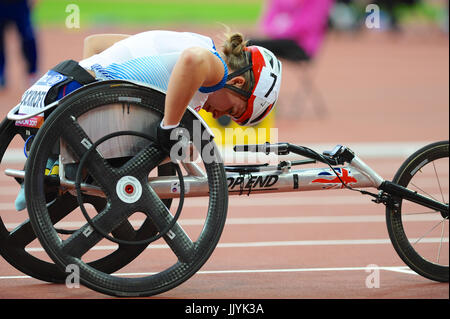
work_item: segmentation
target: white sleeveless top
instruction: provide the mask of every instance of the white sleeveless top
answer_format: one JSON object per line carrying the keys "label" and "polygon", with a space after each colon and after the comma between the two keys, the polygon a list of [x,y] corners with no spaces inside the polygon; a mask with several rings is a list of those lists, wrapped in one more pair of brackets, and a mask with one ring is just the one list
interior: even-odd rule
{"label": "white sleeveless top", "polygon": [[[94,71],[96,78],[100,80],[117,79],[123,79],[141,82],[154,86],[167,93],[169,79],[176,62],[183,50],[192,47],[202,47],[209,50],[221,59],[225,69],[224,79],[228,72],[226,65],[216,50],[213,40],[205,36],[188,32],[180,32],[155,30],[140,33],[117,42],[102,52],[79,62],[80,65],[86,69]],[[188,105],[198,111],[206,101],[208,94],[197,91]]]}

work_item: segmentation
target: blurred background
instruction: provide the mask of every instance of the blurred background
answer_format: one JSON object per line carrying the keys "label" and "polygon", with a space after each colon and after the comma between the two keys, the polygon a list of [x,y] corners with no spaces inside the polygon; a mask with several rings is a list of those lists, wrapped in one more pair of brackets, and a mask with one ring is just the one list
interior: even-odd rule
{"label": "blurred background", "polygon": [[[242,33],[255,43],[268,45],[283,61],[284,73],[280,98],[274,112],[260,127],[265,128],[277,128],[277,136],[270,135],[270,141],[283,141],[307,145],[313,143],[421,142],[448,139],[449,131],[449,70],[448,1],[430,0],[379,1],[279,0],[37,0],[0,0],[1,38],[0,116],[4,118],[9,110],[19,102],[22,94],[37,78],[62,60],[82,58],[83,38],[94,33],[126,33],[131,34],[153,29],[163,29],[198,32],[212,37],[220,47],[225,26]],[[225,120],[214,121],[202,113],[211,125],[221,130],[232,125]]]}

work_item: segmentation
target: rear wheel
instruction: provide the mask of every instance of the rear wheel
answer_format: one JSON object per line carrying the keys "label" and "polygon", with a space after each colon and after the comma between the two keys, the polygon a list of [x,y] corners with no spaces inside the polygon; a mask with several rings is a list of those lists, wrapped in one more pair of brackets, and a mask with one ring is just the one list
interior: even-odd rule
{"label": "rear wheel", "polygon": [[[204,137],[208,130],[193,115],[186,111],[181,124],[190,134],[192,144],[200,156],[208,181],[207,197],[187,208],[194,217],[186,221],[191,226],[183,226],[167,208],[150,185],[149,179],[156,168],[166,156],[154,143],[153,129],[162,119],[164,107],[164,94],[157,91],[117,81],[105,82],[86,88],[64,101],[48,118],[36,136],[26,168],[26,194],[32,197],[28,204],[31,221],[40,241],[53,261],[63,269],[70,265],[79,269],[80,282],[93,290],[116,296],[146,296],[161,293],[179,285],[196,273],[212,253],[221,235],[226,217],[228,198],[225,170],[211,137],[200,139],[194,137],[196,127],[200,128],[200,136]],[[71,151],[75,160],[85,159],[83,169],[105,196],[106,206],[67,238],[60,238],[49,215],[43,192],[42,168],[54,144],[65,143]],[[155,228],[161,238],[155,242],[120,274],[111,274],[93,267],[86,261],[89,255],[111,245],[103,234],[111,234],[122,224],[130,223],[135,214],[143,215],[146,223]],[[114,109],[120,110],[112,119],[117,122],[144,123],[142,130],[146,138],[139,137],[131,144],[136,143],[136,152],[123,164],[116,167],[111,166],[105,158],[107,153],[115,150],[108,147],[101,149],[101,145],[85,154],[96,141],[112,133],[106,128],[100,136],[82,124],[84,119],[90,119],[95,114],[107,114]],[[100,117],[95,129],[108,125],[105,115]],[[138,238],[144,241],[152,236]],[[203,212],[198,209],[201,205],[205,207]],[[134,244],[128,243],[128,247],[132,248]],[[184,218],[184,208],[180,220]],[[189,186],[184,184],[187,193]],[[126,139],[132,137],[120,136]],[[198,217],[203,214],[203,219]]]}

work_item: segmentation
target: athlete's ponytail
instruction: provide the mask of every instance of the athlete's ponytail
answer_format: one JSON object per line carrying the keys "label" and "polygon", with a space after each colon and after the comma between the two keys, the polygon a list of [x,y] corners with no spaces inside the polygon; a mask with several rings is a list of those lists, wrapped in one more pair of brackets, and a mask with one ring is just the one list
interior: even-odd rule
{"label": "athlete's ponytail", "polygon": [[[247,42],[241,33],[228,33],[224,34],[226,38],[222,46],[222,56],[230,69],[230,73],[237,70],[241,69],[248,65],[249,61],[248,61],[244,50]],[[242,75],[245,79],[245,83],[242,89],[244,90],[248,90],[252,87],[253,79],[253,75],[251,71],[243,73]]]}

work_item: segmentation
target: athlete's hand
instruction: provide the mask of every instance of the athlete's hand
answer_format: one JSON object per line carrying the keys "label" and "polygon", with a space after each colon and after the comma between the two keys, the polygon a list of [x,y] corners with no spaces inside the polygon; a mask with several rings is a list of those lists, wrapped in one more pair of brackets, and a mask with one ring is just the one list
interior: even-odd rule
{"label": "athlete's hand", "polygon": [[187,153],[187,147],[189,144],[187,130],[181,127],[177,127],[168,129],[162,128],[161,125],[157,125],[156,133],[157,143],[161,150],[165,152],[173,160],[182,160],[186,157]]}

